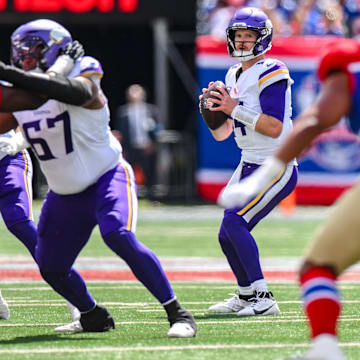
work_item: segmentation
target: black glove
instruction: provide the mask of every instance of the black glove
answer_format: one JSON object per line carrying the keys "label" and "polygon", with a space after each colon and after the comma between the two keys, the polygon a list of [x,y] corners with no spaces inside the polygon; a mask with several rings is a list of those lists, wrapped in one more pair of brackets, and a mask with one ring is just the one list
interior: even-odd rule
{"label": "black glove", "polygon": [[72,42],[67,44],[66,46],[63,54],[68,56],[75,61],[79,58],[83,56],[84,56],[85,52],[83,46],[79,41],[75,40]]}

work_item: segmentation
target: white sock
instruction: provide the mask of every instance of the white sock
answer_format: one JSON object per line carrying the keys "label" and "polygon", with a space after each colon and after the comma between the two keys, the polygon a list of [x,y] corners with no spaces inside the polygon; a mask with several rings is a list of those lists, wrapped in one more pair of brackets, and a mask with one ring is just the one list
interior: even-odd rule
{"label": "white sock", "polygon": [[242,295],[252,295],[254,293],[254,289],[252,285],[245,287],[240,287],[239,285],[239,293]]}
{"label": "white sock", "polygon": [[265,280],[266,279],[259,279],[261,280],[256,280],[256,281],[252,283],[253,288],[258,292],[268,292],[267,284]]}

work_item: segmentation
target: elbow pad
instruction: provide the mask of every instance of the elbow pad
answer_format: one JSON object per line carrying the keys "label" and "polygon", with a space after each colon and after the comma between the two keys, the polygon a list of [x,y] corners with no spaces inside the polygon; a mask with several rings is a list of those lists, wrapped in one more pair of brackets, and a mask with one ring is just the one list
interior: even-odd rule
{"label": "elbow pad", "polygon": [[80,106],[84,104],[92,98],[92,91],[91,86],[77,80],[68,78],[60,74],[50,74],[52,75],[27,72],[12,66],[4,66],[0,72],[0,78],[9,82],[15,86],[26,90],[35,92],[46,95],[49,98],[57,100],[68,104]]}

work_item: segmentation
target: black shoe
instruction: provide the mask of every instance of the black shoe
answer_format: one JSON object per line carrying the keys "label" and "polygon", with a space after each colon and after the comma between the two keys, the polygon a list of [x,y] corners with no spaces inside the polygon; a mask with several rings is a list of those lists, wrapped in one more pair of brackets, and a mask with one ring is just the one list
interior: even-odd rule
{"label": "black shoe", "polygon": [[94,309],[86,313],[81,314],[80,323],[82,327],[84,332],[105,332],[115,328],[115,324],[112,315],[108,312],[106,308],[102,306],[96,305]]}
{"label": "black shoe", "polygon": [[180,307],[177,311],[173,316],[167,316],[170,323],[170,328],[168,332],[167,336],[173,338],[184,338],[195,337],[197,332],[197,326],[193,316],[189,311],[185,309]]}

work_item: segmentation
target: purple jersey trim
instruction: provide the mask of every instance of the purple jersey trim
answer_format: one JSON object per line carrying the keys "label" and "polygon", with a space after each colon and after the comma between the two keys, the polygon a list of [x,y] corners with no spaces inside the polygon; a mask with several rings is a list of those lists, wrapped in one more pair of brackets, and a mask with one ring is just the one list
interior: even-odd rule
{"label": "purple jersey trim", "polygon": [[274,83],[270,85],[263,90],[260,95],[260,103],[263,114],[269,115],[278,119],[283,122],[285,110],[285,96],[288,84],[288,81],[284,79]]}
{"label": "purple jersey trim", "polygon": [[264,72],[265,73],[260,74],[259,79],[259,80],[261,79],[268,74],[272,72],[276,71],[280,69],[283,69],[287,70],[287,67],[282,63],[278,61],[277,61],[275,65],[269,69]]}

